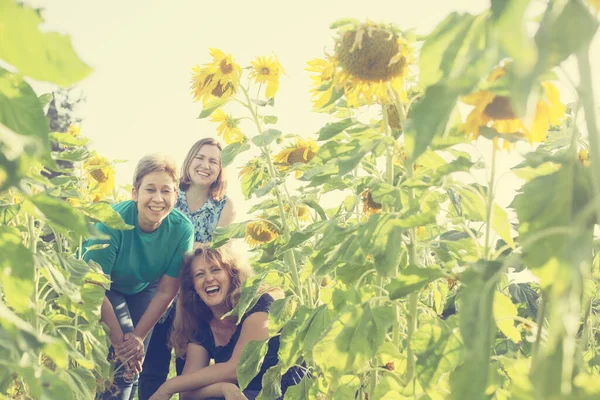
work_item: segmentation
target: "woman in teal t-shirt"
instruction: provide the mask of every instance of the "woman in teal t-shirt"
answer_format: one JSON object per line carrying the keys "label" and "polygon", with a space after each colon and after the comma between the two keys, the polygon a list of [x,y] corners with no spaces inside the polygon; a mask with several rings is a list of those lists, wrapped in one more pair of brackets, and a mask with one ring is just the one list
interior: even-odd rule
{"label": "woman in teal t-shirt", "polygon": [[[169,307],[179,288],[179,273],[185,253],[193,248],[194,238],[193,224],[180,212],[173,209],[177,198],[177,168],[171,160],[161,155],[152,155],[141,158],[135,170],[132,194],[133,201],[122,202],[113,206],[127,224],[133,225],[134,229],[121,231],[112,229],[101,223],[96,225],[97,229],[108,236],[108,240],[89,239],[86,243],[86,249],[96,244],[109,244],[104,249],[86,251],[84,257],[86,261],[95,261],[112,280],[111,289],[106,292],[101,310],[101,320],[109,326],[111,343],[118,358],[115,376],[115,390],[102,394],[103,399],[129,400],[134,398],[137,385],[137,380],[154,325]],[[122,368],[121,362],[126,363],[127,368]]]}

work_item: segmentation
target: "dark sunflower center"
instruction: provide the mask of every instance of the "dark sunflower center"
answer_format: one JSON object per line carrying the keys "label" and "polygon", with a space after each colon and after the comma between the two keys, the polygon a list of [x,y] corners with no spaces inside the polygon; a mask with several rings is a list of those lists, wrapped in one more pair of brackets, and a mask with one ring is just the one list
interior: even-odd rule
{"label": "dark sunflower center", "polygon": [[496,120],[508,120],[516,118],[511,103],[510,98],[505,96],[495,96],[492,102],[488,104],[484,110],[484,114]]}
{"label": "dark sunflower center", "polygon": [[393,129],[401,130],[402,128],[400,121],[400,118],[397,106],[393,104],[389,104],[386,106],[389,126]]}
{"label": "dark sunflower center", "polygon": [[262,69],[261,67],[260,73],[263,75],[269,75],[270,73],[270,72],[269,68],[265,67],[263,67]]}
{"label": "dark sunflower center", "polygon": [[233,65],[229,63],[226,62],[226,60],[222,60],[220,64],[220,69],[223,74],[228,74],[232,72],[233,70]]}
{"label": "dark sunflower center", "polygon": [[218,82],[216,86],[211,93],[212,93],[215,97],[220,98],[225,94],[225,92],[232,88],[232,86],[231,82],[229,82],[224,86],[219,83]]}
{"label": "dark sunflower center", "polygon": [[270,242],[273,238],[273,233],[268,230],[262,229],[258,226],[253,226],[248,232],[251,237],[258,242],[265,243]]}
{"label": "dark sunflower center", "polygon": [[108,180],[108,176],[106,175],[102,169],[98,169],[91,171],[90,174],[97,182],[102,183],[107,181]]}
{"label": "dark sunflower center", "polygon": [[[292,165],[296,163],[306,163],[310,161],[316,154],[313,150],[304,148],[297,148],[290,152],[287,159],[287,164]],[[305,153],[306,150],[306,155]]]}
{"label": "dark sunflower center", "polygon": [[355,43],[357,35],[357,31],[346,32],[337,44],[336,52],[340,61],[340,65],[348,72],[357,77],[369,81],[388,81],[401,74],[405,66],[406,62],[405,58],[390,65],[390,60],[398,53],[399,49],[396,35],[388,31],[381,29],[365,32],[362,36],[360,45]]}

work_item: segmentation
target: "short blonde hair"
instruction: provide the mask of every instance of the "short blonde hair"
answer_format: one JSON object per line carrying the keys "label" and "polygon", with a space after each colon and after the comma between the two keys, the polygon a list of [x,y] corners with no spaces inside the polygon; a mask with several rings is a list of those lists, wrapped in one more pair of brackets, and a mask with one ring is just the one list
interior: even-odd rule
{"label": "short blonde hair", "polygon": [[139,161],[135,169],[133,183],[134,190],[138,190],[144,177],[149,174],[155,172],[165,172],[172,178],[174,183],[176,184],[178,180],[178,173],[175,161],[171,157],[158,153],[146,155]]}
{"label": "short blonde hair", "polygon": [[[198,140],[190,149],[183,163],[181,171],[181,178],[179,184],[179,189],[185,191],[187,190],[191,182],[191,178],[189,174],[189,168],[195,156],[200,150],[202,146],[207,145],[216,146],[222,153],[222,145],[216,140],[212,138],[203,138],[205,139]],[[215,181],[211,186],[210,194],[214,200],[220,200],[226,195],[227,183],[225,171],[219,158],[220,173]]]}

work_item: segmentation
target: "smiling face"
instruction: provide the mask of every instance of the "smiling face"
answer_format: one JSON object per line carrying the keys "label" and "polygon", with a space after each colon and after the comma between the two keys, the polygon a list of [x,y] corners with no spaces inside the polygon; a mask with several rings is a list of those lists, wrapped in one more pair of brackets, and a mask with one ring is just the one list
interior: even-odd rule
{"label": "smiling face", "polygon": [[216,145],[204,144],[199,150],[192,160],[189,166],[188,173],[192,184],[204,187],[210,187],[218,178],[221,171],[221,151]]}
{"label": "smiling face", "polygon": [[173,208],[177,199],[176,185],[171,175],[163,171],[155,171],[144,176],[141,181],[139,188],[132,189],[132,196],[137,205],[138,213],[138,223],[141,230],[145,232],[151,232],[157,229]]}
{"label": "smiling face", "polygon": [[226,299],[229,294],[231,285],[231,277],[228,270],[224,267],[215,262],[211,262],[202,256],[198,256],[192,261],[191,272],[195,290],[201,299],[211,310],[214,316],[218,317],[230,311]]}

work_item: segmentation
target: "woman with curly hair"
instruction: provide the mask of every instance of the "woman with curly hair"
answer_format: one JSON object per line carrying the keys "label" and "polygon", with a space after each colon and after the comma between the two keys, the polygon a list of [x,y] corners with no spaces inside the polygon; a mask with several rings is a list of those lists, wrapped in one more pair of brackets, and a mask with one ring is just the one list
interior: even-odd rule
{"label": "woman with curly hair", "polygon": [[[236,384],[237,380],[236,368],[243,350],[247,343],[253,340],[264,340],[268,338],[268,313],[274,300],[270,293],[263,293],[253,308],[243,314],[240,324],[236,324],[236,316],[222,317],[231,311],[238,303],[243,282],[252,274],[251,268],[240,260],[228,245],[215,249],[197,249],[186,260],[180,274],[180,291],[171,342],[178,356],[185,355],[186,361],[182,375],[171,379],[164,383],[151,398],[151,400],[169,399],[176,393],[181,393],[181,398],[186,400],[195,399],[224,398],[228,400],[239,399],[254,399],[261,390],[263,373],[278,362],[279,336],[269,339],[268,349],[261,370],[242,393]],[[302,374],[299,368],[293,367],[285,373],[282,379],[282,392],[302,379]],[[209,366],[211,358],[215,363]]]}

